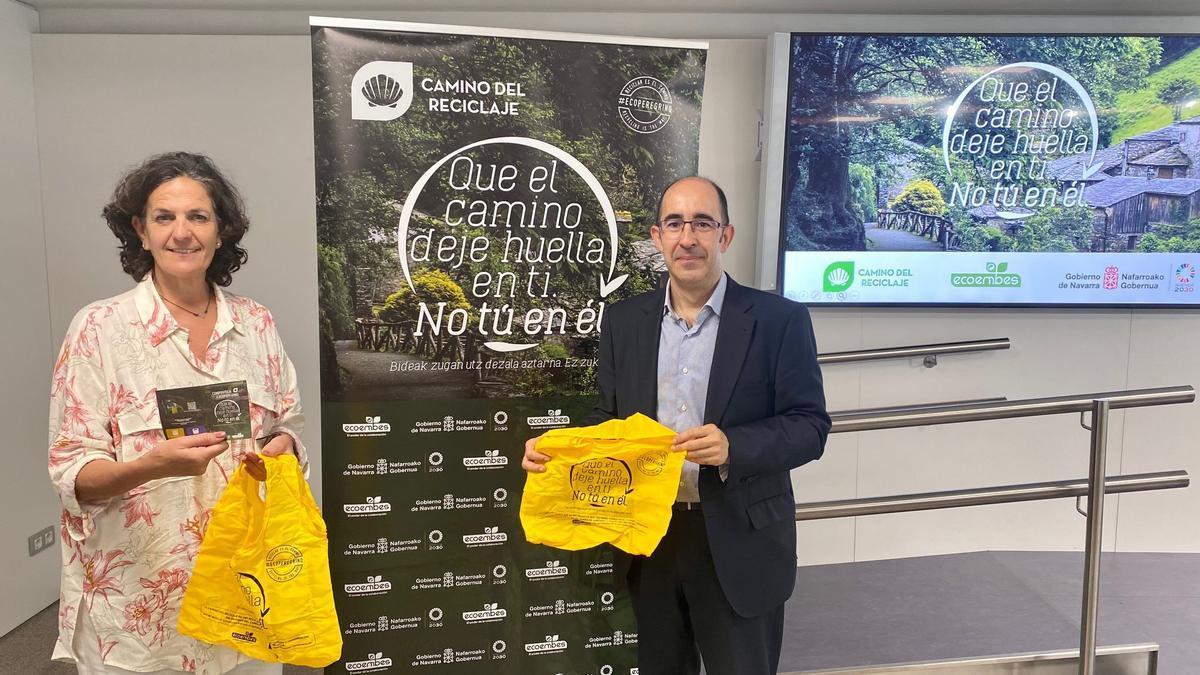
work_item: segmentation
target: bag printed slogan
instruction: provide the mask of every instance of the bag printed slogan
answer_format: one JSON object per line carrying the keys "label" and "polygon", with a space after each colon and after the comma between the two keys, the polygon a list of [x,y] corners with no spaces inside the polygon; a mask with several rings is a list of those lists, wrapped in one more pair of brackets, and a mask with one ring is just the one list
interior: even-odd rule
{"label": "bag printed slogan", "polygon": [[528,541],[569,550],[579,550],[607,542],[631,554],[650,555],[667,531],[678,488],[685,453],[670,450],[676,432],[639,413],[624,420],[611,420],[591,427],[550,430],[538,440],[537,450],[551,457],[545,472],[528,474],[520,511],[521,520]]}
{"label": "bag printed slogan", "polygon": [[178,623],[179,633],[210,644],[227,646],[258,660],[322,668],[340,658],[342,644],[329,575],[326,528],[294,455],[263,458],[266,467],[265,500],[259,497],[259,483],[240,466],[215,507],[184,595]]}

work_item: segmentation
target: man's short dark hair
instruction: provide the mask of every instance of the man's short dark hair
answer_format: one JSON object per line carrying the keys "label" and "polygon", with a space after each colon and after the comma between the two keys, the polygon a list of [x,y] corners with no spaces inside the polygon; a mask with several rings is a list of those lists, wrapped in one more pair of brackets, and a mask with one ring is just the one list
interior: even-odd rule
{"label": "man's short dark hair", "polygon": [[723,189],[713,180],[703,176],[693,175],[679,178],[667,185],[661,192],[657,203],[656,218],[657,220],[657,214],[661,214],[666,192],[679,183],[685,180],[696,179],[706,182],[714,189],[718,197],[721,210],[722,225],[730,222],[727,197]]}

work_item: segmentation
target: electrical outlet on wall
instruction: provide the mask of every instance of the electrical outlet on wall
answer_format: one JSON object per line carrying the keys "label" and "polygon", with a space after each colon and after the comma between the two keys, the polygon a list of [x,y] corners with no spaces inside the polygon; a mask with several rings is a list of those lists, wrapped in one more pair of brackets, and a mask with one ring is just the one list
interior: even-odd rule
{"label": "electrical outlet on wall", "polygon": [[33,556],[53,546],[54,542],[54,526],[50,526],[30,536],[28,540],[29,555]]}

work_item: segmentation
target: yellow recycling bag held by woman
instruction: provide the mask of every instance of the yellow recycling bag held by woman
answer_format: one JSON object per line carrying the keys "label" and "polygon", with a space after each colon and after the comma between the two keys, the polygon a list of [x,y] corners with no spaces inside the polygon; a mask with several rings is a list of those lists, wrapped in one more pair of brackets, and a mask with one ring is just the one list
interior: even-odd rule
{"label": "yellow recycling bag held by woman", "polygon": [[184,595],[178,622],[178,632],[207,643],[226,646],[259,660],[322,668],[340,658],[342,642],[334,606],[329,570],[326,528],[294,455],[275,457],[263,457],[267,473],[265,502],[259,496],[259,483],[240,466],[215,506]]}
{"label": "yellow recycling bag held by woman", "polygon": [[671,451],[674,431],[639,413],[624,420],[611,420],[591,427],[548,430],[538,441],[536,449],[551,458],[545,465],[546,471],[527,475],[520,511],[521,521],[528,541],[569,550],[585,549],[607,542],[631,554],[650,555],[666,532],[677,492],[685,453]]}

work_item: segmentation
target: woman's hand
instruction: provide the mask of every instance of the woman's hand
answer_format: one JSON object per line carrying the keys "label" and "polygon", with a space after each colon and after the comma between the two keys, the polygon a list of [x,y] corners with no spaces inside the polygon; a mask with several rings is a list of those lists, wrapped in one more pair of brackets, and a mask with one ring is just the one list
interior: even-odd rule
{"label": "woman's hand", "polygon": [[[280,433],[273,436],[262,449],[261,455],[272,457],[294,452],[294,442],[292,437],[285,433]],[[250,475],[258,481],[265,481],[266,477],[265,465],[260,454],[248,453],[243,456],[243,464]]]}
{"label": "woman's hand", "polygon": [[225,432],[210,432],[196,435],[179,437],[161,442],[133,462],[103,461],[90,461],[77,474],[75,487],[76,499],[81,502],[98,502],[123,494],[152,480],[183,476],[200,476],[206,472],[209,462],[229,448]]}
{"label": "woman's hand", "polygon": [[177,437],[157,444],[141,458],[151,467],[155,478],[160,478],[204,475],[210,461],[224,452],[229,448],[225,432],[208,432],[196,435]]}

